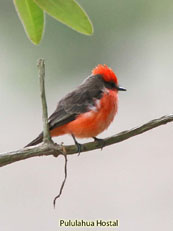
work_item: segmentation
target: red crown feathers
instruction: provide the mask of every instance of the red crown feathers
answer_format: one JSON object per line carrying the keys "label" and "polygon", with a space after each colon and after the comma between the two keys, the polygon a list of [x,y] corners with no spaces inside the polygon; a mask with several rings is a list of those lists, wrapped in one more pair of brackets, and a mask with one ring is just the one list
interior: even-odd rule
{"label": "red crown feathers", "polygon": [[99,65],[95,67],[92,71],[92,74],[95,75],[99,74],[102,75],[103,79],[107,82],[113,81],[114,82],[117,84],[118,84],[118,80],[115,74],[112,69],[108,67],[108,66],[104,64],[104,65],[99,64]]}

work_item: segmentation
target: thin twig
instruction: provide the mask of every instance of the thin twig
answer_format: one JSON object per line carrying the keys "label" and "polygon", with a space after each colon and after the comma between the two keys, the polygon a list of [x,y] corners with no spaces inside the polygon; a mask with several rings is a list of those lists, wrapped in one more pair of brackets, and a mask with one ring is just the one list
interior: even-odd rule
{"label": "thin twig", "polygon": [[[24,148],[16,151],[4,153],[0,154],[0,167],[19,161],[33,157],[43,156],[47,156],[51,155],[54,156],[56,152],[58,154],[62,154],[63,151],[61,146],[54,144],[44,144],[46,145],[41,145],[37,147]],[[112,136],[104,139],[104,147],[123,141],[140,134],[157,127],[163,125],[167,123],[173,122],[173,114],[169,114],[171,115],[165,115],[160,118],[152,120],[146,123],[141,126],[127,130]],[[83,143],[81,153],[86,152],[100,148],[98,144],[98,142],[89,142],[84,144]],[[64,146],[64,147],[66,151],[67,155],[77,154],[78,152],[76,145],[67,145],[69,146]]]}
{"label": "thin twig", "polygon": [[66,152],[63,146],[64,151],[63,149],[64,154],[63,155],[65,159],[64,172],[64,179],[61,185],[59,193],[59,194],[54,198],[53,203],[55,209],[56,201],[61,195],[65,184],[65,183],[67,179],[67,160],[68,162]]}
{"label": "thin twig", "polygon": [[45,82],[44,84],[45,76],[45,66],[44,59],[39,59],[37,64],[39,72],[40,86],[40,90],[42,106],[42,112],[43,128],[43,141],[44,143],[48,143],[52,142],[49,130],[48,118],[47,105],[45,93]]}

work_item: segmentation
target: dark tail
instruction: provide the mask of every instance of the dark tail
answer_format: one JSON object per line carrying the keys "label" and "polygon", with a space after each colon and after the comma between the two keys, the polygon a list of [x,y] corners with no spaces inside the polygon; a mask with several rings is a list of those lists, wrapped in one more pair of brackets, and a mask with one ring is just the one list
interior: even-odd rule
{"label": "dark tail", "polygon": [[43,133],[41,133],[38,137],[25,146],[26,147],[33,146],[38,144],[42,142],[43,140]]}

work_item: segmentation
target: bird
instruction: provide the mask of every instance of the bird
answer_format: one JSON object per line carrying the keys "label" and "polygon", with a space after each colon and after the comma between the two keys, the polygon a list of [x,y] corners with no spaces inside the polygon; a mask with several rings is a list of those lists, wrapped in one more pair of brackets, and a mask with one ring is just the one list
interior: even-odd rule
{"label": "bird", "polygon": [[[77,147],[78,153],[80,154],[82,145],[75,138],[93,138],[97,142],[103,147],[104,143],[102,139],[97,138],[97,135],[101,133],[106,129],[107,129],[113,120],[117,112],[118,108],[118,91],[126,91],[126,89],[120,86],[119,87],[117,76],[111,68],[106,65],[98,64],[92,71],[91,75],[84,80],[77,88],[66,95],[59,101],[55,110],[48,119],[49,128],[51,137],[59,136],[67,134],[71,135]],[[26,147],[37,145],[43,141],[43,132],[41,132],[35,139],[25,146]]]}

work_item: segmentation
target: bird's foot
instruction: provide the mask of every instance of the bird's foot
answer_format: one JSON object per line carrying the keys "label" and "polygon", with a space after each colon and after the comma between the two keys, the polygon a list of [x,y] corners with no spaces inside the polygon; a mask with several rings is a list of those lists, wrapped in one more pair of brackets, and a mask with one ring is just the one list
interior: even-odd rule
{"label": "bird's foot", "polygon": [[74,135],[72,135],[72,137],[74,141],[77,148],[78,155],[79,157],[81,150],[82,152],[82,144],[78,143]]}
{"label": "bird's foot", "polygon": [[105,143],[104,139],[96,138],[98,137],[93,137],[94,141],[98,143],[101,148],[101,151],[105,145]]}
{"label": "bird's foot", "polygon": [[76,144],[78,155],[79,156],[82,149],[82,144],[81,144],[77,142],[74,144]]}

